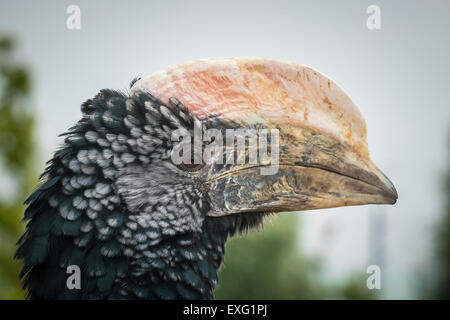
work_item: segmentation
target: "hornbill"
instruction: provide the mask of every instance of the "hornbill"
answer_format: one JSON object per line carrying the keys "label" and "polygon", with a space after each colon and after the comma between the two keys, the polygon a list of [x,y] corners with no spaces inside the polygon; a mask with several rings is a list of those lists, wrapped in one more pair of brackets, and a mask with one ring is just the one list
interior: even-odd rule
{"label": "hornbill", "polygon": [[[24,220],[28,221],[26,230],[18,242],[16,258],[23,260],[22,279],[30,299],[211,299],[217,280],[217,272],[224,258],[224,245],[229,237],[262,224],[265,217],[271,213],[368,204],[394,204],[398,196],[394,186],[370,159],[366,139],[366,124],[357,106],[334,82],[314,69],[298,64],[258,58],[224,58],[199,60],[169,67],[133,82],[128,93],[104,89],[81,105],[82,118],[64,134],[64,145],[54,154],[41,177],[45,180],[27,200]],[[205,129],[267,128],[279,130],[278,172],[265,176],[258,170],[269,164],[232,163],[216,161],[175,164],[172,158],[175,142],[171,136],[175,129],[190,133],[196,126]],[[68,289],[68,266],[79,266],[81,287]],[[203,141],[201,147],[212,142]]]}

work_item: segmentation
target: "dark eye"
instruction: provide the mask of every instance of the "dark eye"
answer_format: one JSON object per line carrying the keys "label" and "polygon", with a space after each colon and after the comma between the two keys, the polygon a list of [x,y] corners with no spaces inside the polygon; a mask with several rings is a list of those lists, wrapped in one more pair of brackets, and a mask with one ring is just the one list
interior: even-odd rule
{"label": "dark eye", "polygon": [[[182,163],[179,165],[178,166],[179,168],[185,171],[192,172],[198,171],[204,167],[204,163],[202,160],[202,163],[195,163],[195,159],[194,155],[195,149],[192,145],[191,154],[191,158],[189,163]],[[183,152],[181,152],[181,157],[183,154]]]}
{"label": "dark eye", "polygon": [[194,172],[199,170],[203,168],[204,166],[204,164],[193,164],[195,163],[189,164],[183,164],[183,163],[178,166],[182,169],[182,170],[190,172]]}

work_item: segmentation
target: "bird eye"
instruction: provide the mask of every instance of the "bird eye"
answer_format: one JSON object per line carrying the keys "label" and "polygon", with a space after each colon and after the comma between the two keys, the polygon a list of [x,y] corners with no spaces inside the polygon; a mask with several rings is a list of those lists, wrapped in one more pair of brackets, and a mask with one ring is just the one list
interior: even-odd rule
{"label": "bird eye", "polygon": [[184,165],[183,163],[179,165],[180,168],[185,171],[192,172],[198,171],[204,167],[204,164],[185,164]]}
{"label": "bird eye", "polygon": [[[194,146],[192,146],[190,158],[190,162],[188,163],[182,163],[178,165],[179,168],[185,171],[189,172],[193,172],[198,171],[204,167],[204,162],[200,163],[195,163],[195,158],[194,154],[195,150],[196,150]],[[183,152],[181,150],[181,156],[183,156]]]}

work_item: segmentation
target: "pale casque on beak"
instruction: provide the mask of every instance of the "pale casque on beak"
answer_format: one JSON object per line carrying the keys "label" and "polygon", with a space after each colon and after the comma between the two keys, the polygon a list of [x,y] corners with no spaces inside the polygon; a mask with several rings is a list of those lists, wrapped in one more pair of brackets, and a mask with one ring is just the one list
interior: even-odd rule
{"label": "pale casque on beak", "polygon": [[359,109],[342,89],[331,80],[314,69],[299,64],[256,58],[226,58],[198,60],[170,67],[137,81],[131,91],[146,90],[165,102],[174,97],[200,119],[213,116],[225,122],[230,121],[242,128],[265,128],[278,130],[279,153],[277,170],[275,174],[263,175],[260,169],[269,163],[216,166],[208,171],[204,181],[208,189],[211,209],[209,215],[214,216],[247,212],[272,212],[304,210],[368,204],[394,204],[397,199],[397,193],[392,183],[370,159],[366,138],[366,123]]}

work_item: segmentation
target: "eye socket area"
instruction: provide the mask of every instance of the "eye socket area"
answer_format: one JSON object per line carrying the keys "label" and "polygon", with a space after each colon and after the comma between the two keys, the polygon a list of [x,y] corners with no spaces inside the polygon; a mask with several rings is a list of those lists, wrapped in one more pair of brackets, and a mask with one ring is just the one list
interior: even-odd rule
{"label": "eye socket area", "polygon": [[182,163],[178,166],[183,170],[189,172],[195,172],[200,170],[204,167],[204,163],[198,164],[192,163],[186,164]]}
{"label": "eye socket area", "polygon": [[[191,146],[191,148],[190,159],[185,162],[181,162],[178,166],[181,170],[189,172],[196,172],[202,169],[205,165],[203,158],[201,161],[203,162],[199,163],[197,162],[199,161],[195,161],[195,157],[194,155],[196,150],[202,154],[202,153],[201,149],[199,149],[193,146]],[[183,151],[181,151],[181,157],[183,157]]]}

